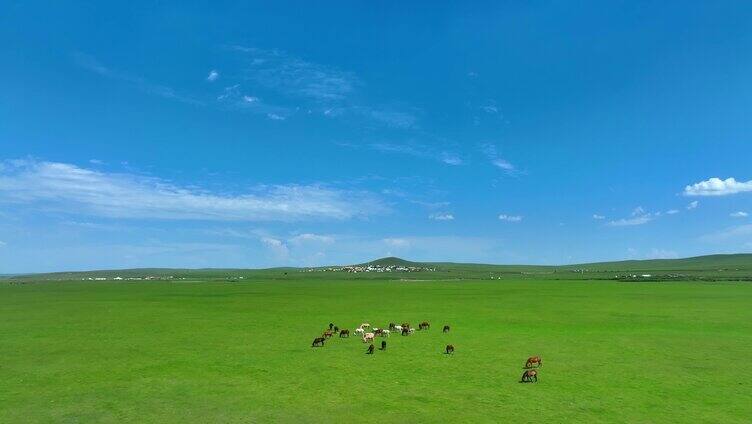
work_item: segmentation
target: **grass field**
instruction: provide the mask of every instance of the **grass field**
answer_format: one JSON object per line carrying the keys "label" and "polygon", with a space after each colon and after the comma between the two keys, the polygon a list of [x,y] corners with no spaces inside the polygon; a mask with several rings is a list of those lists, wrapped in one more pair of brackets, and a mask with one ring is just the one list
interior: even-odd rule
{"label": "grass field", "polygon": [[[565,422],[606,422],[649,423],[668,422],[749,423],[752,416],[752,285],[748,283],[636,283],[565,281],[424,282],[300,280],[265,282],[31,283],[0,286],[0,422]],[[430,320],[433,329],[407,337],[391,336],[387,351],[365,356],[365,346],[358,338],[329,340],[324,348],[309,347],[330,321],[350,330],[363,320],[384,327],[389,321],[415,323]],[[544,361],[538,384],[518,384],[525,358],[538,353]],[[447,342],[457,347],[454,356],[441,354]],[[439,331],[445,322],[453,327],[448,335]]]}

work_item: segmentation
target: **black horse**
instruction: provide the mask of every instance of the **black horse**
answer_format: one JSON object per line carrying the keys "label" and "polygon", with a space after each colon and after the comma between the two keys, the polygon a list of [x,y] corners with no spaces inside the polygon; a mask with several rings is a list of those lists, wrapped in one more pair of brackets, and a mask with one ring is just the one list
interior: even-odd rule
{"label": "black horse", "polygon": [[449,332],[450,330],[450,326],[448,325],[444,325],[443,330],[441,330],[445,333]]}
{"label": "black horse", "polygon": [[370,344],[367,350],[366,354],[373,354],[375,348],[373,344]]}
{"label": "black horse", "polygon": [[387,346],[387,342],[386,341],[382,341],[381,344],[381,349],[379,350],[386,350]]}
{"label": "black horse", "polygon": [[312,347],[320,346],[324,346],[324,343],[326,339],[323,337],[318,337],[313,340]]}

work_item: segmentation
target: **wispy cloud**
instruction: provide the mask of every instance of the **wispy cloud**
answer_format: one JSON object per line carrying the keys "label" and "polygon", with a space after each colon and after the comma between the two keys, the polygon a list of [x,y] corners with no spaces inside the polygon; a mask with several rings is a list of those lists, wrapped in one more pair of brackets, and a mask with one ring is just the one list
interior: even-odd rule
{"label": "wispy cloud", "polygon": [[217,98],[220,103],[232,109],[251,113],[264,116],[271,120],[281,121],[294,114],[295,110],[293,109],[267,103],[257,96],[243,91],[239,83],[224,88],[222,92]]}
{"label": "wispy cloud", "polygon": [[289,249],[282,240],[277,239],[269,237],[261,237],[259,241],[263,244],[277,256],[281,259],[286,259],[289,255]]}
{"label": "wispy cloud", "polygon": [[0,203],[26,204],[41,210],[70,211],[104,217],[185,220],[266,221],[289,221],[335,219],[346,219],[385,212],[385,208],[378,199],[367,193],[346,191],[320,185],[285,185],[261,186],[248,193],[232,195],[179,186],[157,178],[133,174],[101,172],[64,163],[19,160],[4,162],[0,174]]}
{"label": "wispy cloud", "polygon": [[593,219],[598,220],[604,220],[605,218],[605,216],[597,214],[593,214],[592,217]]}
{"label": "wispy cloud", "polygon": [[745,218],[749,216],[750,215],[746,212],[742,211],[738,211],[730,214],[731,217],[736,218]]}
{"label": "wispy cloud", "polygon": [[680,211],[676,209],[672,209],[667,211],[666,212],[667,215],[671,215],[678,214]]}
{"label": "wispy cloud", "polygon": [[276,103],[286,103],[293,102],[294,106],[276,106],[292,109],[299,107],[329,118],[348,117],[355,117],[390,127],[406,129],[416,127],[417,119],[413,111],[384,106],[361,100],[365,97],[362,89],[365,85],[355,74],[338,68],[302,59],[280,50],[269,50],[252,47],[230,46],[230,50],[243,54],[247,58],[245,67],[242,71],[242,81],[282,96],[285,100]]}
{"label": "wispy cloud", "polygon": [[447,165],[456,166],[465,164],[461,157],[454,153],[439,149],[439,151],[432,147],[414,143],[404,143],[400,144],[394,143],[373,143],[366,146],[371,149],[383,153],[401,154],[406,155],[434,160],[438,161]]}
{"label": "wispy cloud", "polygon": [[208,75],[206,79],[210,82],[216,81],[219,77],[219,72],[216,70],[211,70]]}
{"label": "wispy cloud", "polygon": [[334,243],[335,239],[333,236],[326,235],[322,235],[311,233],[304,233],[291,237],[289,240],[290,243],[299,245],[305,243],[318,243],[329,244]]}
{"label": "wispy cloud", "polygon": [[497,149],[495,145],[491,144],[485,144],[481,146],[481,149],[486,156],[489,160],[491,164],[498,168],[502,170],[509,175],[517,175],[520,173],[515,166],[511,163],[505,159],[500,156]]}
{"label": "wispy cloud", "polygon": [[408,239],[402,238],[386,238],[381,241],[389,246],[395,248],[405,248],[410,246],[410,242]]}
{"label": "wispy cloud", "polygon": [[521,222],[523,219],[523,217],[518,215],[513,215],[502,214],[498,215],[498,220],[509,222]]}
{"label": "wispy cloud", "polygon": [[140,90],[149,94],[185,103],[196,105],[202,105],[202,102],[187,95],[177,93],[174,89],[169,86],[153,83],[141,77],[132,75],[118,70],[113,69],[103,64],[92,56],[81,53],[78,53],[73,56],[78,65],[87,70],[107,78],[124,82],[130,84]]}
{"label": "wispy cloud", "polygon": [[348,97],[361,83],[353,73],[342,71],[336,68],[311,62],[295,57],[280,50],[267,50],[253,47],[231,46],[232,50],[246,54],[249,59],[245,77],[250,80],[269,88],[275,89],[288,95],[306,98],[325,103],[342,100]]}
{"label": "wispy cloud", "polygon": [[687,210],[691,210],[696,209],[699,205],[699,201],[691,201],[686,207]]}
{"label": "wispy cloud", "polygon": [[0,248],[1,248],[7,245],[7,243],[3,241],[0,241]]}
{"label": "wispy cloud", "polygon": [[640,206],[634,209],[630,217],[611,221],[606,225],[613,226],[633,226],[642,225],[647,223],[653,220],[657,215],[646,211]]}
{"label": "wispy cloud", "polygon": [[440,221],[445,221],[454,220],[454,215],[451,213],[444,212],[441,212],[437,213],[433,213],[429,215],[429,219]]}
{"label": "wispy cloud", "polygon": [[745,182],[738,182],[732,177],[724,180],[714,177],[691,185],[687,185],[684,190],[684,195],[689,196],[722,196],[745,192],[752,192],[752,180]]}

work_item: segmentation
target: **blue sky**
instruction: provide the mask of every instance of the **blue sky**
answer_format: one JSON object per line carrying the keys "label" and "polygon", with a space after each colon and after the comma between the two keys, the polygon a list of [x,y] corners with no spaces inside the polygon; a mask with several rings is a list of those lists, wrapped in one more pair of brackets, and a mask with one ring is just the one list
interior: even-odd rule
{"label": "blue sky", "polygon": [[252,267],[354,263],[388,255],[424,260],[551,264],[623,259],[661,258],[752,251],[752,9],[750,2],[499,2],[465,4],[434,2],[334,2],[307,6],[302,3],[136,2],[115,6],[11,1],[1,6],[2,63],[0,67],[0,273],[131,267]]}

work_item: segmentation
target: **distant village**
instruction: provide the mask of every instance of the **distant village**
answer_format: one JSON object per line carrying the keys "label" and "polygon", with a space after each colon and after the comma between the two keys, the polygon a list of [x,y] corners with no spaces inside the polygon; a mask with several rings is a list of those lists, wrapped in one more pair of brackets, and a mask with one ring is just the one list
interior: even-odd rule
{"label": "distant village", "polygon": [[351,266],[332,267],[324,268],[309,268],[300,272],[335,272],[358,273],[362,273],[375,272],[379,273],[388,272],[435,272],[437,268],[428,267],[395,265],[355,265]]}

